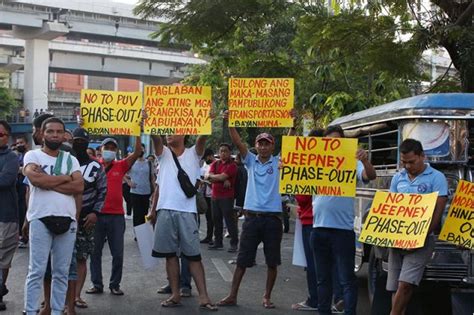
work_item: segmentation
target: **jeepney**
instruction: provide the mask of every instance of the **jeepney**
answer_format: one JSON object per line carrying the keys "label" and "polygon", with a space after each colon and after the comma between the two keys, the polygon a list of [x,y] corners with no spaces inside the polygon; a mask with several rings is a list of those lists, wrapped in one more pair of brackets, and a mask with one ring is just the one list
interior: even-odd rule
{"label": "jeepney", "polygon": [[[358,238],[376,190],[389,190],[392,177],[400,168],[398,146],[405,138],[413,138],[422,142],[428,162],[435,168],[443,172],[447,178],[449,186],[449,199],[443,218],[443,222],[459,180],[473,181],[474,165],[474,94],[464,93],[449,93],[447,94],[429,94],[416,96],[396,101],[341,117],[333,121],[331,125],[339,124],[344,130],[346,137],[358,138],[359,145],[367,150],[369,158],[377,173],[377,179],[365,186],[361,185],[357,187],[354,228]],[[474,289],[474,251],[460,248],[438,240],[431,262],[427,265],[423,280],[448,283],[450,287]],[[368,262],[369,295],[374,293],[374,263],[377,259],[383,261],[383,267],[386,271],[387,250],[357,242],[356,247],[356,270],[359,270],[364,262]]]}

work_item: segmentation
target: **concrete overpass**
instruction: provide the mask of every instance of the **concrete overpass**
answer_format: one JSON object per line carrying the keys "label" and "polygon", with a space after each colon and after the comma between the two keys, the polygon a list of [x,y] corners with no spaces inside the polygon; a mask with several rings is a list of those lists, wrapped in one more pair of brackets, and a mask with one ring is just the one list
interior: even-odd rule
{"label": "concrete overpass", "polygon": [[49,72],[67,73],[114,77],[130,78],[153,84],[159,83],[164,84],[175,82],[183,78],[185,67],[190,64],[201,64],[206,62],[189,54],[168,49],[158,49],[158,40],[150,38],[150,34],[159,28],[159,20],[144,21],[132,15],[132,7],[107,1],[77,0],[0,0],[0,29],[11,31],[10,36],[0,36],[0,47],[8,53],[0,58],[0,66],[12,71],[24,68],[24,105],[31,113],[38,109],[48,107],[48,80]]}

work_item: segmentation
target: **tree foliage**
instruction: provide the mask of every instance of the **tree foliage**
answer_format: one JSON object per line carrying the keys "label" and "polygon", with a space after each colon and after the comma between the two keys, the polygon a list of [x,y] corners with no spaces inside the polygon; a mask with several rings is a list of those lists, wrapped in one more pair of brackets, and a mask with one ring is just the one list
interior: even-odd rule
{"label": "tree foliage", "polygon": [[[167,43],[176,42],[189,44],[192,50],[208,58],[209,64],[191,67],[185,82],[212,86],[215,106],[219,112],[227,107],[227,82],[230,77],[295,77],[295,106],[312,114],[318,125],[323,126],[336,117],[410,95],[417,88],[422,77],[420,64],[421,54],[425,49],[438,46],[442,34],[449,33],[452,40],[465,41],[465,25],[453,28],[446,27],[433,27],[434,23],[448,23],[450,18],[439,9],[436,14],[431,12],[432,23],[417,23],[413,9],[414,1],[391,0],[383,1],[333,1],[333,13],[324,5],[328,1],[308,0],[291,1],[283,0],[246,0],[238,1],[216,0],[141,0],[134,12],[143,17],[158,17],[167,21],[152,35]],[[458,53],[461,59],[470,57],[473,51],[466,48]],[[253,139],[258,130],[248,128],[248,139]],[[458,71],[463,64],[453,60]],[[226,140],[225,133],[221,133],[219,141]],[[463,82],[467,79],[460,69]],[[448,1],[432,0],[439,3]]]}
{"label": "tree foliage", "polygon": [[9,89],[4,87],[0,87],[0,118],[4,118],[11,113],[12,109],[16,107],[17,103]]}

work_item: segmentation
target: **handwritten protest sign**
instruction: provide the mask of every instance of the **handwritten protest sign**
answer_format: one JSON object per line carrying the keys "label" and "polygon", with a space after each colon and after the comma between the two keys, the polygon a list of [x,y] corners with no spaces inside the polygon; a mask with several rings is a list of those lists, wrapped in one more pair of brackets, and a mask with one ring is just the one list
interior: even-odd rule
{"label": "handwritten protest sign", "polygon": [[454,196],[451,203],[449,211],[439,237],[439,239],[447,241],[453,244],[473,250],[474,248],[474,183],[461,180],[458,185]]}
{"label": "handwritten protest sign", "polygon": [[211,99],[211,87],[207,86],[168,86],[161,85],[157,86],[145,86],[144,92],[145,96],[145,104],[144,108],[147,115],[144,126],[144,131],[147,134],[162,135],[196,135],[198,134],[207,135],[211,134],[211,123],[210,114],[212,102]]}
{"label": "handwritten protest sign", "polygon": [[337,138],[299,137],[284,136],[282,142],[282,167],[280,173],[280,193],[287,194],[320,195],[355,196],[356,188],[356,164],[357,139]]}
{"label": "handwritten protest sign", "polygon": [[410,249],[423,247],[431,221],[438,194],[438,192],[427,194],[406,194],[377,191],[372,203],[369,214],[364,223],[362,231],[359,238],[360,242],[383,247]]}
{"label": "handwritten protest sign", "polygon": [[294,105],[294,79],[286,78],[233,78],[229,80],[229,93],[228,97],[229,113],[229,126],[234,127],[293,127],[293,119],[290,114],[290,112]]}
{"label": "handwritten protest sign", "polygon": [[81,99],[80,112],[84,122],[84,127],[91,135],[131,135],[140,136],[140,127],[142,100],[142,96],[140,92],[120,92],[100,90],[93,90],[83,89],[81,92]]}

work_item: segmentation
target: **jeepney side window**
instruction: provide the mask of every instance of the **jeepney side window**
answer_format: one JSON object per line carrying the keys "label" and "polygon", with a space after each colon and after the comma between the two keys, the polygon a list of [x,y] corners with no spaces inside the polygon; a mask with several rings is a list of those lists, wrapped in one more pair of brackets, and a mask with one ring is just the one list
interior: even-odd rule
{"label": "jeepney side window", "polygon": [[372,165],[377,169],[389,169],[397,167],[398,143],[398,129],[394,130],[387,130],[371,134],[368,136],[369,150],[369,155]]}

